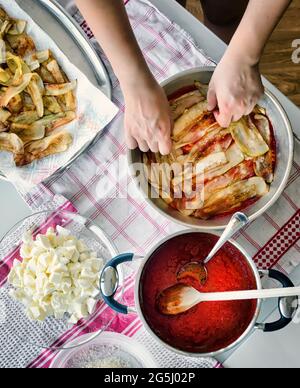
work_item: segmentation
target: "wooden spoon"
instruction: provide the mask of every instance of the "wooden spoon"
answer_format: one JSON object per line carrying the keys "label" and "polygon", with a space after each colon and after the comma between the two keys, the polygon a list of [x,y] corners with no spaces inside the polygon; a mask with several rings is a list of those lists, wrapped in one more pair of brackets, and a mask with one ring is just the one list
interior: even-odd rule
{"label": "wooden spoon", "polygon": [[177,280],[180,282],[187,278],[192,278],[196,280],[201,284],[204,285],[207,281],[208,274],[205,266],[212,260],[219,251],[234,235],[249,223],[249,218],[243,213],[239,212],[234,214],[222,235],[213,249],[203,262],[192,262],[187,264],[178,272],[177,276]]}
{"label": "wooden spoon", "polygon": [[266,299],[300,295],[300,287],[282,288],[275,289],[255,290],[225,292],[207,293],[202,293],[191,287],[182,284],[178,284],[171,287],[161,293],[157,301],[158,310],[165,315],[177,315],[186,312],[200,303],[204,302],[221,301],[247,300]]}

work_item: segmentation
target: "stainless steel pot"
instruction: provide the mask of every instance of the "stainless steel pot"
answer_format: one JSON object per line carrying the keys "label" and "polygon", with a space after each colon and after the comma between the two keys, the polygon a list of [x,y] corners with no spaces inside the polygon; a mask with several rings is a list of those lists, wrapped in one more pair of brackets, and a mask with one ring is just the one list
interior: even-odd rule
{"label": "stainless steel pot", "polygon": [[[298,297],[286,298],[279,299],[278,307],[280,314],[280,320],[270,323],[259,323],[258,319],[261,309],[262,301],[258,300],[256,310],[252,320],[248,327],[239,339],[226,348],[217,351],[212,353],[189,353],[172,347],[157,336],[148,324],[141,307],[140,293],[141,279],[144,273],[146,265],[156,251],[166,242],[182,235],[193,233],[200,233],[194,230],[186,230],[169,236],[154,247],[144,259],[133,254],[122,254],[111,260],[106,266],[101,277],[101,290],[103,298],[110,307],[121,314],[137,313],[147,330],[154,339],[167,348],[181,355],[193,357],[214,357],[232,349],[239,345],[252,333],[254,329],[261,330],[265,332],[271,332],[283,329],[290,323],[298,307]],[[140,267],[136,277],[135,288],[135,307],[129,307],[121,304],[114,299],[119,284],[119,280],[118,266],[126,262],[131,262],[136,260],[140,261]],[[280,282],[283,287],[292,287],[294,286],[290,279],[282,273],[275,270],[259,271],[248,253],[238,244],[234,240],[230,243],[235,246],[244,256],[253,272],[256,280],[257,289],[262,289],[261,276],[267,276]]]}
{"label": "stainless steel pot", "polygon": [[[291,172],[294,148],[294,141],[293,134],[290,123],[284,110],[276,98],[267,90],[259,103],[261,107],[265,108],[274,128],[277,144],[277,164],[275,174],[275,179],[271,186],[270,192],[245,211],[246,215],[253,221],[267,211],[278,199],[284,190]],[[209,230],[224,230],[230,219],[231,216],[208,220],[202,220],[186,216],[168,206],[162,199],[152,198],[149,195],[149,184],[144,174],[144,170],[140,168],[142,161],[142,153],[138,150],[128,151],[128,161],[131,173],[141,193],[149,204],[156,210],[169,219],[186,227],[198,229],[205,232]],[[214,70],[212,67],[208,67],[190,70],[180,73],[169,79],[162,84],[168,96],[186,86],[192,85],[196,80],[208,85]]]}

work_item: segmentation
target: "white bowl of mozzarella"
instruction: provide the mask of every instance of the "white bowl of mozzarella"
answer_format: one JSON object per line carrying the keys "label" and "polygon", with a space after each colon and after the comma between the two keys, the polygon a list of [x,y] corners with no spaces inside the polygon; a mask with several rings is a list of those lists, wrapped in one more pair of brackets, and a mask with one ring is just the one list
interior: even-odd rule
{"label": "white bowl of mozzarella", "polygon": [[[105,306],[104,302],[101,297],[99,282],[102,270],[106,262],[116,256],[118,252],[109,238],[98,225],[76,213],[60,210],[38,212],[18,222],[6,235],[0,242],[0,259],[8,264],[7,280],[0,289],[6,306],[6,314],[11,333],[16,335],[23,341],[43,348],[60,349],[68,349],[68,341],[58,341],[69,330],[73,327],[87,327],[98,314],[98,323],[91,334],[92,339],[106,329],[114,318],[115,314],[107,314],[102,317],[100,313]],[[119,291],[122,295],[122,285]],[[86,343],[79,341],[80,345]]]}

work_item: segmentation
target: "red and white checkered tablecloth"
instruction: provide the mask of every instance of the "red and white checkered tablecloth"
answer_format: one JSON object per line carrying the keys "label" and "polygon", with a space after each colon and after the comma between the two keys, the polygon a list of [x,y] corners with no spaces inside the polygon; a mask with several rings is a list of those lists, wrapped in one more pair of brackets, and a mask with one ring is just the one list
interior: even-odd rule
{"label": "red and white checkered tablecloth", "polygon": [[[126,152],[123,133],[123,119],[124,105],[120,86],[105,56],[101,51],[88,26],[76,9],[71,5],[69,0],[61,0],[91,39],[109,70],[113,86],[113,100],[120,109],[120,113],[104,132],[99,142],[76,162],[70,169],[61,175],[53,177],[45,186],[40,186],[26,196],[26,200],[33,209],[56,193],[62,195],[72,203],[80,213],[97,222],[108,234],[121,252],[130,251],[143,255],[157,242],[170,233],[182,229],[153,210],[138,193],[127,171]],[[289,274],[300,262],[299,228],[300,224],[300,145],[296,142],[295,156],[292,173],[285,191],[275,206],[263,216],[245,229],[237,240],[252,256],[259,268],[275,267]],[[128,0],[126,6],[133,28],[146,59],[156,78],[161,81],[182,70],[198,66],[203,66],[212,64],[189,35],[163,15],[146,0]],[[118,316],[109,329],[137,337],[146,344],[149,340],[138,317],[124,317]],[[47,367],[55,355],[51,351],[42,353],[30,366],[35,367]],[[126,282],[125,300],[133,304],[133,279],[129,278]],[[83,332],[86,328],[76,328],[77,332],[67,333],[68,338]],[[182,359],[181,365],[198,365],[193,361],[187,362]],[[163,356],[157,354],[160,364],[164,366]],[[178,365],[178,360],[173,359],[174,365]]]}

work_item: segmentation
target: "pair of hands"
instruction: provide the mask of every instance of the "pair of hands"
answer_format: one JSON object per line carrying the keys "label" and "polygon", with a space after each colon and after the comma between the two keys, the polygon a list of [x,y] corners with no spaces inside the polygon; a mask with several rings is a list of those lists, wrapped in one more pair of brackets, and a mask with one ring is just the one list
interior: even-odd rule
{"label": "pair of hands", "polygon": [[[167,98],[163,90],[152,77],[148,77],[147,80],[139,80],[124,91],[126,109],[125,116],[125,133],[127,146],[131,149],[139,148],[146,153],[149,149],[153,152],[159,152],[163,155],[170,154],[172,147],[171,136],[171,132],[173,124]],[[229,126],[232,121],[238,121],[242,116],[250,114],[261,96],[264,90],[258,66],[249,65],[241,60],[233,60],[225,56],[216,69],[213,76],[209,87],[208,98],[209,110],[214,111],[215,116],[220,126],[225,128]]]}

